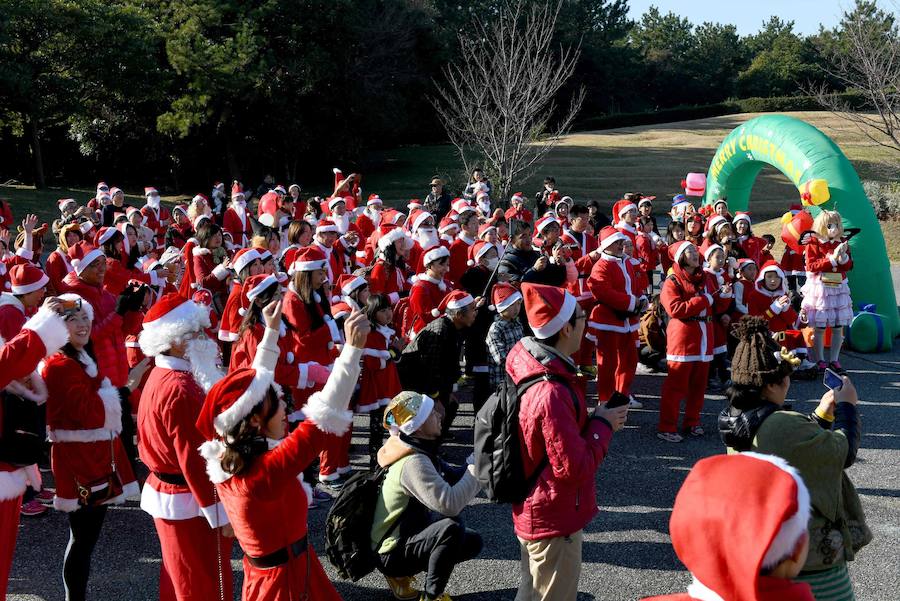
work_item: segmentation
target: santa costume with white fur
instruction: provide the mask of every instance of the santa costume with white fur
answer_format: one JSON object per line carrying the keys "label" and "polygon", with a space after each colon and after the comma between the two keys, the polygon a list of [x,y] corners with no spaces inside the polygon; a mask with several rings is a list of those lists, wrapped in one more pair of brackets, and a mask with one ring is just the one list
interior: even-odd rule
{"label": "santa costume with white fur", "polygon": [[[141,508],[153,517],[162,550],[160,600],[232,600],[231,539],[221,536],[219,528],[228,524],[223,505],[217,501],[213,485],[207,476],[205,463],[197,450],[205,440],[195,426],[206,392],[217,375],[206,365],[195,365],[185,356],[175,356],[171,345],[181,346],[209,326],[209,309],[172,293],[164,297],[146,313],[140,338],[141,349],[146,356],[155,358],[155,366],[147,378],[138,412],[139,451],[141,460],[150,470],[142,492]],[[205,367],[208,371],[199,382],[195,374]]]}
{"label": "santa costume with white fur", "polygon": [[230,233],[235,244],[241,247],[248,247],[252,234],[252,225],[250,213],[247,209],[245,197],[239,183],[235,182],[232,187],[231,197],[231,201],[223,216],[223,228],[226,232]]}
{"label": "santa costume with white fur", "polygon": [[[410,291],[409,306],[404,323],[404,334],[406,338],[410,339],[436,318],[432,313],[432,309],[438,306],[448,292],[448,286],[443,279],[436,279],[424,272],[414,276],[414,282]],[[426,269],[429,264],[450,257],[449,249],[444,246],[437,246],[423,253],[423,264]]]}
{"label": "santa costume with white fur", "polygon": [[[7,341],[0,341],[0,362],[3,366],[3,373],[0,377],[0,386],[5,386],[34,372],[43,357],[56,353],[68,340],[68,331],[61,316],[49,309],[41,308],[23,327],[18,335]],[[16,543],[22,498],[29,478],[25,468],[0,461],[0,599],[4,598]]]}
{"label": "santa costume with white fur", "polygon": [[214,481],[238,540],[245,553],[243,599],[259,601],[284,601],[291,599],[339,600],[340,596],[331,584],[307,538],[307,497],[298,476],[312,461],[330,438],[342,435],[350,429],[353,417],[347,406],[360,372],[359,364],[363,351],[348,344],[344,346],[323,389],[310,397],[305,409],[307,419],[282,441],[269,440],[270,450],[259,455],[242,471],[233,475],[223,468],[221,461],[229,435],[266,397],[270,390],[280,397],[280,390],[274,383],[274,373],[278,352],[278,332],[266,329],[252,366],[232,371],[209,391],[196,425],[207,441],[200,447],[210,478]]}
{"label": "santa costume with white fur", "polygon": [[628,239],[626,234],[611,226],[606,226],[600,232],[600,258],[594,265],[586,285],[596,303],[590,313],[586,335],[592,337],[597,349],[597,391],[599,402],[606,402],[615,390],[629,396],[638,360],[636,341],[638,322],[635,313],[647,299],[635,284],[635,267],[626,256],[618,257],[605,252],[611,245]]}
{"label": "santa costume with white fur", "polygon": [[169,209],[162,205],[159,193],[157,189],[153,187],[145,187],[144,191],[146,199],[146,204],[140,210],[145,219],[144,226],[153,231],[155,235],[156,249],[160,249],[164,248],[165,235],[171,222],[171,215]]}

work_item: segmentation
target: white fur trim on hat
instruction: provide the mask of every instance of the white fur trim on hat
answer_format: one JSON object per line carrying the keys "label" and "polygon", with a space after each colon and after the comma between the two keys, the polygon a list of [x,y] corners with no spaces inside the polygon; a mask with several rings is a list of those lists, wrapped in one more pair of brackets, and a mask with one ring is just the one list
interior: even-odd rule
{"label": "white fur trim on hat", "polygon": [[79,295],[74,293],[66,293],[58,295],[58,299],[69,301],[81,301],[81,305],[89,320],[93,322],[94,316],[94,311],[92,305],[85,299]]}
{"label": "white fur trim on hat", "polygon": [[451,256],[449,250],[444,245],[439,245],[426,252],[423,257],[423,264],[427,266],[429,264],[442,258]]}
{"label": "white fur trim on hat", "polygon": [[268,275],[254,287],[247,292],[247,298],[251,303],[258,296],[270,287],[278,284],[277,279],[273,274]]}
{"label": "white fur trim on hat", "polygon": [[318,260],[316,261],[295,261],[291,267],[291,272],[304,272],[320,270],[327,270],[327,260]]}
{"label": "white fur trim on hat", "polygon": [[152,357],[159,355],[170,349],[173,342],[179,342],[181,338],[188,334],[210,327],[209,308],[189,300],[182,303],[177,307],[165,315],[151,322],[143,324],[143,329],[139,336],[139,346],[145,356]]}
{"label": "white fur trim on hat", "polygon": [[397,227],[392,229],[387,233],[381,236],[378,241],[378,248],[382,251],[386,250],[388,247],[396,241],[403,239],[406,235],[402,228]]}
{"label": "white fur trim on hat", "polygon": [[427,218],[432,217],[431,213],[425,211],[421,211],[416,217],[412,223],[411,231],[415,232]]}
{"label": "white fur trim on hat", "polygon": [[532,331],[538,339],[545,339],[550,337],[560,331],[569,320],[574,312],[577,302],[574,296],[568,292],[564,292],[564,302],[558,314],[542,326],[538,327],[532,326]]}
{"label": "white fur trim on hat", "polygon": [[611,245],[616,242],[621,241],[625,241],[628,239],[626,235],[619,231],[614,234],[610,235],[599,243],[599,250],[603,251]]}
{"label": "white fur trim on hat", "polygon": [[37,281],[30,284],[21,286],[11,285],[11,292],[15,295],[24,295],[35,291],[45,286],[49,281],[48,276],[43,272]]}
{"label": "white fur trim on hat", "polygon": [[545,228],[549,225],[555,223],[558,225],[561,223],[554,217],[546,217],[539,220],[536,224],[538,228],[538,233],[542,233]]}
{"label": "white fur trim on hat", "polygon": [[716,250],[722,250],[724,253],[724,248],[717,244],[713,244],[708,247],[704,253],[704,259],[709,260],[711,254]]}
{"label": "white fur trim on hat", "polygon": [[736,225],[740,221],[747,221],[748,225],[752,224],[751,216],[745,213],[740,213],[733,218],[732,224]]}
{"label": "white fur trim on hat", "polygon": [[341,196],[334,196],[329,200],[328,205],[329,209],[333,210],[335,205],[340,202],[344,203],[346,206],[346,200]]}
{"label": "white fur trim on hat", "polygon": [[352,292],[361,287],[367,285],[366,280],[361,277],[357,276],[348,282],[341,288],[341,292],[345,295],[350,295]]}
{"label": "white fur trim on hat", "polygon": [[240,397],[227,409],[222,413],[216,416],[214,423],[217,432],[223,436],[242,421],[265,397],[267,391],[274,381],[274,372],[260,365],[254,365],[256,373],[252,379],[250,385]]}
{"label": "white fur trim on hat", "polygon": [[689,247],[693,247],[696,249],[695,245],[690,242],[681,245],[676,251],[673,257],[673,262],[677,264],[684,253]]}
{"label": "white fur trim on hat", "polygon": [[330,232],[339,233],[339,231],[336,224],[330,223],[323,223],[316,226],[316,230],[315,233],[317,234]]}
{"label": "white fur trim on hat", "polygon": [[71,263],[77,275],[79,275],[92,263],[97,259],[105,256],[102,250],[98,248],[94,248],[80,259],[76,258],[71,260]]}
{"label": "white fur trim on hat", "polygon": [[413,419],[400,426],[399,430],[405,434],[410,436],[416,432],[426,421],[434,409],[434,400],[426,395],[422,394],[422,403]]}
{"label": "white fur trim on hat", "polygon": [[617,217],[621,217],[624,214],[633,209],[637,212],[638,206],[633,203],[628,203],[630,204],[622,205],[617,213]]}
{"label": "white fur trim on hat", "polygon": [[515,302],[524,300],[521,293],[517,291],[509,296],[501,302],[495,305],[490,306],[491,310],[494,310],[499,313],[512,306]]}
{"label": "white fur trim on hat", "polygon": [[446,307],[448,310],[452,310],[461,309],[465,307],[474,302],[474,298],[470,294],[466,294],[465,296],[459,298],[459,299],[448,302]]}

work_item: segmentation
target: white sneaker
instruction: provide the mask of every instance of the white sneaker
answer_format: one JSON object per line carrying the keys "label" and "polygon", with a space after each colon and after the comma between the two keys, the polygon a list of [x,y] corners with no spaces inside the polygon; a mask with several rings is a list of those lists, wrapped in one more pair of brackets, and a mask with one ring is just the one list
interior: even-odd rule
{"label": "white sneaker", "polygon": [[810,361],[804,357],[801,362],[796,371],[802,371],[814,368],[818,365],[815,363]]}
{"label": "white sneaker", "polygon": [[656,437],[666,442],[673,443],[678,443],[682,442],[683,438],[682,436],[676,433],[664,432],[658,432]]}
{"label": "white sneaker", "polygon": [[640,409],[644,407],[643,403],[639,401],[632,395],[629,396],[629,401],[628,405],[629,409]]}
{"label": "white sneaker", "polygon": [[639,362],[636,368],[636,375],[654,375],[656,372],[651,368]]}

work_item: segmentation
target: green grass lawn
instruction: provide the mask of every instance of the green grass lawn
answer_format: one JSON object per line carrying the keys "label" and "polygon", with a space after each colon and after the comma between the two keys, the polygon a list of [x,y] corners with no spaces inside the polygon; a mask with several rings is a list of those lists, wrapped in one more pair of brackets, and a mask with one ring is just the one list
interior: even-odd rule
{"label": "green grass lawn", "polygon": [[[706,172],[720,141],[734,128],[758,114],[741,114],[655,125],[572,133],[548,154],[536,174],[514,187],[531,197],[545,175],[554,175],[562,193],[584,202],[595,199],[608,208],[626,191],[637,191],[659,197],[664,208],[668,197],[679,192],[680,181],[688,171]],[[410,198],[427,195],[429,179],[436,174],[451,178],[458,189],[466,182],[454,150],[449,144],[428,146],[411,146],[371,153],[362,185],[366,194],[376,192],[391,205],[404,206]],[[791,114],[818,127],[835,140],[854,165],[863,180],[893,181],[899,172],[893,151],[874,144],[851,125],[826,112],[800,112]],[[17,218],[28,210],[36,212],[45,220],[57,216],[56,199],[69,196],[83,202],[93,197],[93,190],[54,188],[37,191],[29,187],[0,186],[0,197],[11,200]],[[758,221],[780,216],[797,197],[797,191],[782,174],[768,166],[761,173],[754,188],[751,209]],[[303,174],[306,179],[324,182],[319,186],[306,189],[309,194],[329,194],[327,174]],[[144,204],[141,196],[128,196],[135,204]]]}

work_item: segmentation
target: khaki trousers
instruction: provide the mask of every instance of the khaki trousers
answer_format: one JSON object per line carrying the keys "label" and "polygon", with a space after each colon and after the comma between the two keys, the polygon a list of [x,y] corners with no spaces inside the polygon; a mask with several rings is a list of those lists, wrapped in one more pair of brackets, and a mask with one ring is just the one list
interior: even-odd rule
{"label": "khaki trousers", "polygon": [[532,541],[527,541],[519,538],[521,554],[520,573],[520,584],[515,601],[574,601],[577,597],[581,566],[583,531],[580,530],[568,536]]}

